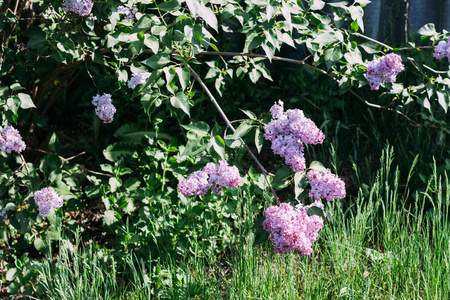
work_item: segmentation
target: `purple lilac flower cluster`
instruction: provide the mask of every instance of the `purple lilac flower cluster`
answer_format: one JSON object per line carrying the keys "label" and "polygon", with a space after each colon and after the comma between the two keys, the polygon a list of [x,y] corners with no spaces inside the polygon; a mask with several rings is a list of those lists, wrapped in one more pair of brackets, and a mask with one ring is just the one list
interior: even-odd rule
{"label": "purple lilac flower cluster", "polygon": [[45,218],[46,217],[50,214],[53,209],[59,208],[63,206],[63,201],[54,190],[53,188],[49,187],[47,187],[35,192],[34,194],[35,202],[38,205],[39,209],[39,215],[40,215]]}
{"label": "purple lilac flower cluster", "polygon": [[310,255],[312,252],[312,243],[317,240],[319,230],[323,227],[323,219],[316,215],[308,216],[307,211],[310,206],[293,208],[289,203],[283,203],[278,206],[270,206],[265,212],[265,216],[266,218],[262,225],[264,230],[268,231],[270,234],[270,239],[274,244],[274,250],[279,253],[283,253],[295,250],[300,251],[302,255]]}
{"label": "purple lilac flower cluster", "polygon": [[93,6],[93,4],[92,0],[66,0],[62,5],[62,9],[67,12],[72,12],[81,16],[86,16],[90,14]]}
{"label": "purple lilac flower cluster", "polygon": [[26,146],[18,130],[10,126],[6,126],[0,130],[0,146],[3,151],[7,153],[11,153],[11,151],[14,151],[18,153],[22,152],[26,147]]}
{"label": "purple lilac flower cluster", "polygon": [[435,46],[435,51],[433,55],[435,58],[440,59],[447,57],[450,61],[450,36],[447,41],[440,41],[436,47]]}
{"label": "purple lilac flower cluster", "polygon": [[116,109],[112,103],[111,95],[109,94],[103,94],[102,96],[98,95],[94,96],[92,102],[96,107],[95,112],[104,123],[111,123],[113,120]]}
{"label": "purple lilac flower cluster", "polygon": [[367,79],[370,85],[371,90],[379,90],[379,85],[383,82],[390,82],[392,83],[396,81],[396,75],[404,69],[401,58],[398,54],[391,53],[384,56],[369,62],[367,69]]}
{"label": "purple lilac flower cluster", "polygon": [[328,168],[326,172],[319,172],[312,170],[308,171],[307,175],[308,181],[311,187],[309,193],[309,197],[318,200],[324,198],[328,201],[332,201],[336,199],[342,199],[346,197],[345,183],[336,175],[331,173]]}
{"label": "purple lilac flower cluster", "polygon": [[321,130],[317,127],[313,121],[305,117],[302,111],[298,109],[290,109],[284,112],[284,104],[281,100],[274,104],[270,110],[273,120],[264,126],[265,133],[264,134],[265,139],[272,142],[271,148],[275,153],[285,158],[285,162],[296,172],[300,172],[305,170],[306,164],[304,156],[304,144],[321,144],[325,137]]}
{"label": "purple lilac flower cluster", "polygon": [[3,222],[6,222],[8,219],[7,212],[6,214],[6,210],[4,207],[0,213],[0,218],[2,218]]}
{"label": "purple lilac flower cluster", "polygon": [[178,185],[178,191],[183,194],[192,196],[199,195],[204,196],[208,191],[211,187],[212,192],[221,195],[223,187],[237,187],[240,183],[240,177],[238,169],[234,166],[229,166],[227,160],[221,160],[218,165],[213,163],[209,163],[200,171],[196,171],[183,180]]}
{"label": "purple lilac flower cluster", "polygon": [[140,84],[144,84],[146,81],[151,75],[151,73],[146,72],[144,73],[139,73],[134,75],[128,83],[128,87],[132,89],[135,89],[136,86]]}
{"label": "purple lilac flower cluster", "polygon": [[116,9],[118,9],[118,13],[121,15],[124,15],[124,18],[127,19],[135,19],[136,10],[135,7],[128,8],[122,5],[121,5]]}

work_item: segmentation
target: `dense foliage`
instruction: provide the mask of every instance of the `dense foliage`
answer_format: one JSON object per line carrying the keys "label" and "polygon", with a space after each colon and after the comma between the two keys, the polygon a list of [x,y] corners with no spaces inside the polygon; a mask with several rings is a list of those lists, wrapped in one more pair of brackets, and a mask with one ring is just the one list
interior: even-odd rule
{"label": "dense foliage", "polygon": [[[34,285],[42,257],[60,245],[73,247],[75,234],[79,232],[88,243],[93,241],[114,250],[118,258],[131,252],[154,257],[185,255],[210,256],[227,251],[239,240],[236,229],[244,227],[251,231],[254,225],[243,221],[242,214],[248,214],[255,224],[256,244],[266,242],[270,230],[272,241],[278,240],[280,215],[263,223],[264,211],[270,206],[269,214],[283,210],[308,225],[311,238],[295,245],[285,240],[273,246],[281,253],[296,249],[308,255],[325,218],[319,204],[296,209],[279,201],[305,205],[321,199],[333,200],[345,197],[344,183],[335,174],[341,175],[349,187],[348,196],[357,196],[360,178],[350,175],[351,161],[344,165],[326,147],[341,149],[332,140],[317,148],[306,144],[321,144],[328,134],[348,129],[345,105],[357,107],[347,111],[377,125],[379,110],[386,110],[398,125],[432,129],[436,141],[426,160],[439,151],[447,132],[446,114],[450,101],[448,71],[446,55],[448,45],[430,23],[419,29],[416,42],[397,49],[363,35],[363,8],[369,1],[361,0],[326,3],[320,0],[302,1],[227,1],[223,0],[119,1],[17,1],[0,1],[0,30],[2,38],[0,96],[1,119],[0,190],[0,209],[3,220],[0,226],[0,270],[10,293],[43,294],[42,286]],[[360,129],[356,140],[354,135],[344,142],[357,143],[372,134]],[[290,76],[281,73],[299,68],[306,68]],[[355,160],[358,145],[348,152]],[[368,170],[374,170],[367,155],[365,163]],[[284,112],[283,100],[290,109]]]}

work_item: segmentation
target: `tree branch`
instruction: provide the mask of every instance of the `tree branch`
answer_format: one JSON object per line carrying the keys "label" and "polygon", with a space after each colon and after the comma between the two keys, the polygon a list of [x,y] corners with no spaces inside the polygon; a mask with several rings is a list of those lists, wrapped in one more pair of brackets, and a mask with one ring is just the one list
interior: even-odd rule
{"label": "tree branch", "polygon": [[[306,67],[316,71],[326,76],[335,81],[337,81],[335,77],[324,70],[317,68],[305,62],[312,56],[310,55],[303,59],[304,60],[299,60],[275,56],[271,59],[281,61],[302,65]],[[410,124],[414,126],[418,126],[419,124],[411,119],[403,113],[393,108],[379,105],[373,104],[367,101],[357,94],[351,87],[348,91],[367,106],[394,112],[404,117],[408,120]],[[237,56],[256,57],[260,57],[268,59],[266,55],[261,54],[257,54],[246,52],[224,52],[206,51],[202,51],[199,55],[205,55],[228,56]],[[392,48],[386,45],[386,47]]]}
{"label": "tree branch", "polygon": [[[233,132],[237,131],[235,129],[227,117],[214,97],[208,88],[197,73],[188,65],[187,66],[195,80],[200,84],[202,88],[205,92],[225,122],[228,128],[230,128]],[[262,172],[269,187],[276,200],[277,204],[280,204],[279,199],[268,179],[268,173],[244,141],[241,137],[240,140],[246,148],[247,150]]]}

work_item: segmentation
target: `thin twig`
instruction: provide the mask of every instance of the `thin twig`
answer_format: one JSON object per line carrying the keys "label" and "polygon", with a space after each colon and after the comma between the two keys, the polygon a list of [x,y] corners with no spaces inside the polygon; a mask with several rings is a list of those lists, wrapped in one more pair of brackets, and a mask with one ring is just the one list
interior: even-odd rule
{"label": "thin twig", "polygon": [[397,51],[404,50],[425,49],[433,49],[436,47],[434,46],[418,46],[414,47],[406,47],[396,48],[395,50]]}
{"label": "thin twig", "polygon": [[20,153],[20,156],[23,162],[23,164],[24,164],[27,171],[28,175],[30,175],[30,171],[26,163],[26,161],[23,155]]}
{"label": "thin twig", "polygon": [[391,111],[396,113],[404,117],[409,121],[411,125],[415,126],[419,126],[419,124],[408,117],[408,116],[401,112],[393,108],[392,108],[371,103],[365,100],[354,91],[351,89],[347,90],[359,100],[366,104],[368,106],[380,109]]}
{"label": "thin twig", "polygon": [[[195,79],[200,85],[214,105],[217,110],[226,124],[228,128],[230,128],[233,132],[237,131],[235,129],[229,120],[212,94],[202,80],[198,74],[188,65],[187,66]],[[279,199],[268,179],[268,175],[265,169],[241,137],[240,140],[243,144],[247,150],[262,172],[269,187],[276,200],[277,204],[281,204],[280,203]]]}
{"label": "thin twig", "polygon": [[[394,48],[381,42],[369,37],[357,32],[353,32],[355,33],[349,33],[355,36],[363,38],[377,44],[382,46],[392,51]],[[348,30],[344,29],[345,31],[349,32]]]}
{"label": "thin twig", "polygon": [[423,67],[424,67],[429,70],[437,74],[445,74],[448,72],[446,71],[439,71],[435,70],[428,66],[424,64],[423,63]]}
{"label": "thin twig", "polygon": [[[299,64],[316,71],[336,81],[337,81],[335,77],[327,72],[323,70],[306,63],[306,60],[310,58],[311,54],[302,60],[298,60],[287,58],[274,56],[271,60],[276,60],[283,61],[291,63]],[[351,88],[347,91],[354,95],[357,99],[361,101],[368,106],[376,108],[385,110],[392,111],[404,117],[409,121],[412,126],[418,126],[419,124],[411,119],[403,113],[393,108],[373,104],[365,100],[360,96]],[[266,55],[250,53],[242,52],[221,52],[207,51],[203,51],[199,54],[208,55],[212,55],[235,56],[260,57],[268,59]]]}

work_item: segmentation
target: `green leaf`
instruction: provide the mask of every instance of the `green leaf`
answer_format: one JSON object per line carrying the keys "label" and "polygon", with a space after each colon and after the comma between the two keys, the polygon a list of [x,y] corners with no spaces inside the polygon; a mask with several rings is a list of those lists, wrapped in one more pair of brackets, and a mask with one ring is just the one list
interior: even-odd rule
{"label": "green leaf", "polygon": [[275,46],[271,44],[271,43],[266,40],[265,39],[261,46],[267,56],[270,62],[272,59],[274,55],[276,50]]}
{"label": "green leaf", "polygon": [[197,122],[187,125],[180,125],[184,128],[193,132],[200,137],[207,136],[209,135],[210,128],[208,124],[202,121]]}
{"label": "green leaf", "polygon": [[264,143],[264,134],[260,129],[260,127],[257,127],[255,133],[255,145],[257,149],[258,153],[260,153]]}
{"label": "green leaf", "polygon": [[315,43],[320,45],[320,47],[323,47],[335,42],[339,40],[337,38],[333,31],[325,31],[317,36],[316,38],[312,40],[312,43]]}
{"label": "green leaf", "polygon": [[34,247],[40,252],[44,254],[47,254],[49,252],[49,248],[47,244],[40,238],[36,238],[34,241]]}
{"label": "green leaf", "polygon": [[106,226],[110,226],[113,225],[118,222],[118,220],[114,211],[112,210],[106,210],[104,213],[104,215],[103,220]]}
{"label": "green leaf", "polygon": [[364,32],[364,25],[363,18],[364,12],[362,7],[360,6],[350,6],[348,9],[350,13],[352,20],[357,21],[357,25],[358,25],[362,32]]}
{"label": "green leaf", "polygon": [[355,0],[355,3],[359,3],[362,7],[363,5],[363,7],[372,2],[373,1],[367,0]]}
{"label": "green leaf", "polygon": [[149,58],[141,62],[144,64],[152,68],[153,69],[159,69],[170,63],[170,57],[168,54],[164,53],[157,53],[159,54],[155,54]]}
{"label": "green leaf", "polygon": [[44,254],[47,254],[49,252],[49,248],[47,244],[40,238],[36,238],[34,241],[34,247],[40,252]]}
{"label": "green leaf", "polygon": [[233,134],[231,138],[234,139],[238,139],[246,135],[253,127],[254,126],[250,125],[248,121],[244,121],[239,125]]}
{"label": "green leaf", "polygon": [[248,110],[239,109],[243,112],[243,113],[247,115],[251,120],[256,120],[257,118],[257,117],[252,111]]}
{"label": "green leaf", "polygon": [[125,181],[124,185],[123,185],[126,190],[131,191],[135,190],[139,187],[141,183],[138,179],[134,177],[130,177]]}
{"label": "green leaf", "polygon": [[199,16],[205,20],[205,22],[217,32],[218,32],[218,22],[216,17],[213,11],[202,3],[201,1],[197,0],[186,0],[189,9],[194,16]]}
{"label": "green leaf", "polygon": [[308,216],[316,215],[321,217],[325,220],[326,218],[322,209],[316,206],[311,206],[308,210],[307,212]]}
{"label": "green leaf", "polygon": [[148,30],[152,27],[153,21],[150,15],[143,15],[134,25],[132,30],[131,33],[144,32]]}
{"label": "green leaf", "polygon": [[28,34],[29,38],[30,38],[27,44],[27,48],[32,49],[37,49],[46,45],[46,33],[41,29],[36,26],[31,26],[30,32]]}
{"label": "green leaf", "polygon": [[225,143],[223,139],[218,135],[216,135],[211,141],[213,148],[218,155],[223,159],[225,159]]}
{"label": "green leaf", "polygon": [[322,10],[324,8],[325,4],[325,2],[320,0],[312,0],[308,2],[308,6],[309,5],[311,10]]}
{"label": "green leaf", "polygon": [[201,153],[207,149],[208,145],[203,138],[200,138],[196,140],[189,140],[186,145],[181,155],[182,156],[195,156]]}
{"label": "green leaf", "polygon": [[308,184],[308,182],[307,177],[305,172],[296,172],[294,176],[294,186],[295,198],[298,199],[298,198],[305,189]]}
{"label": "green leaf", "polygon": [[417,33],[423,36],[432,36],[436,34],[437,33],[435,27],[436,26],[432,23],[427,23],[418,30]]}
{"label": "green leaf", "polygon": [[17,293],[17,292],[21,286],[19,282],[11,282],[8,287],[7,291],[8,293],[13,295]]}
{"label": "green leaf", "polygon": [[273,180],[273,183],[277,183],[285,180],[289,177],[296,173],[287,166],[283,166],[282,168],[278,169]]}
{"label": "green leaf", "polygon": [[17,268],[13,268],[9,269],[5,276],[7,281],[11,281],[15,279],[17,275],[21,274],[20,273]]}
{"label": "green leaf", "polygon": [[319,172],[325,172],[328,170],[318,161],[314,161],[310,163],[309,169]]}
{"label": "green leaf", "polygon": [[22,93],[18,93],[17,95],[19,98],[21,102],[20,107],[23,109],[34,108],[36,107],[33,102],[31,98],[28,94]]}
{"label": "green leaf", "polygon": [[44,173],[47,174],[51,173],[53,171],[58,170],[60,169],[63,162],[62,159],[55,153],[53,152],[48,154],[43,158],[42,158],[39,166],[39,170]]}
{"label": "green leaf", "polygon": [[159,4],[157,6],[159,10],[164,11],[177,11],[181,6],[181,5],[180,1],[176,0],[170,0],[172,1],[163,2]]}
{"label": "green leaf", "polygon": [[338,46],[324,50],[324,57],[326,65],[328,69],[328,70],[334,65],[338,62],[343,55],[340,47]]}
{"label": "green leaf", "polygon": [[16,115],[21,104],[21,101],[19,97],[18,96],[14,96],[7,99],[7,105],[8,109],[12,111]]}
{"label": "green leaf", "polygon": [[183,112],[189,116],[190,116],[190,104],[185,94],[183,93],[177,93],[176,95],[170,98],[170,102],[173,107],[181,109]]}
{"label": "green leaf", "polygon": [[261,45],[261,44],[264,40],[259,35],[255,33],[252,33],[246,37],[246,39],[243,52],[247,52]]}
{"label": "green leaf", "polygon": [[443,108],[446,114],[449,106],[449,95],[447,91],[445,90],[444,92],[438,91],[436,93],[438,98],[438,102],[441,107]]}
{"label": "green leaf", "polygon": [[336,2],[326,3],[330,6],[335,7],[344,7],[349,3],[346,1],[342,1],[340,2]]}
{"label": "green leaf", "polygon": [[134,152],[130,150],[128,145],[128,147],[122,144],[120,144],[114,143],[116,144],[109,145],[103,152],[104,157],[108,160],[113,162],[118,160],[119,157],[123,155],[130,155]]}
{"label": "green leaf", "polygon": [[115,193],[113,192],[117,191],[117,189],[121,187],[122,183],[116,178],[115,177],[111,177],[108,182],[111,190],[111,192]]}
{"label": "green leaf", "polygon": [[369,42],[365,42],[367,43],[358,44],[358,46],[365,50],[368,54],[373,54],[382,52],[379,50],[379,46],[377,44]]}
{"label": "green leaf", "polygon": [[181,68],[178,67],[175,69],[177,74],[183,91],[184,91],[189,84],[190,82],[190,73],[189,69],[185,67]]}
{"label": "green leaf", "polygon": [[144,45],[149,48],[151,49],[154,54],[157,54],[159,50],[159,43],[158,39],[154,36],[152,35],[148,35],[144,40]]}
{"label": "green leaf", "polygon": [[49,141],[49,147],[52,151],[57,152],[60,150],[60,145],[58,136],[53,131],[53,133]]}
{"label": "green leaf", "polygon": [[15,83],[11,85],[10,88],[12,91],[21,90],[22,90],[25,88],[21,86],[20,83]]}

